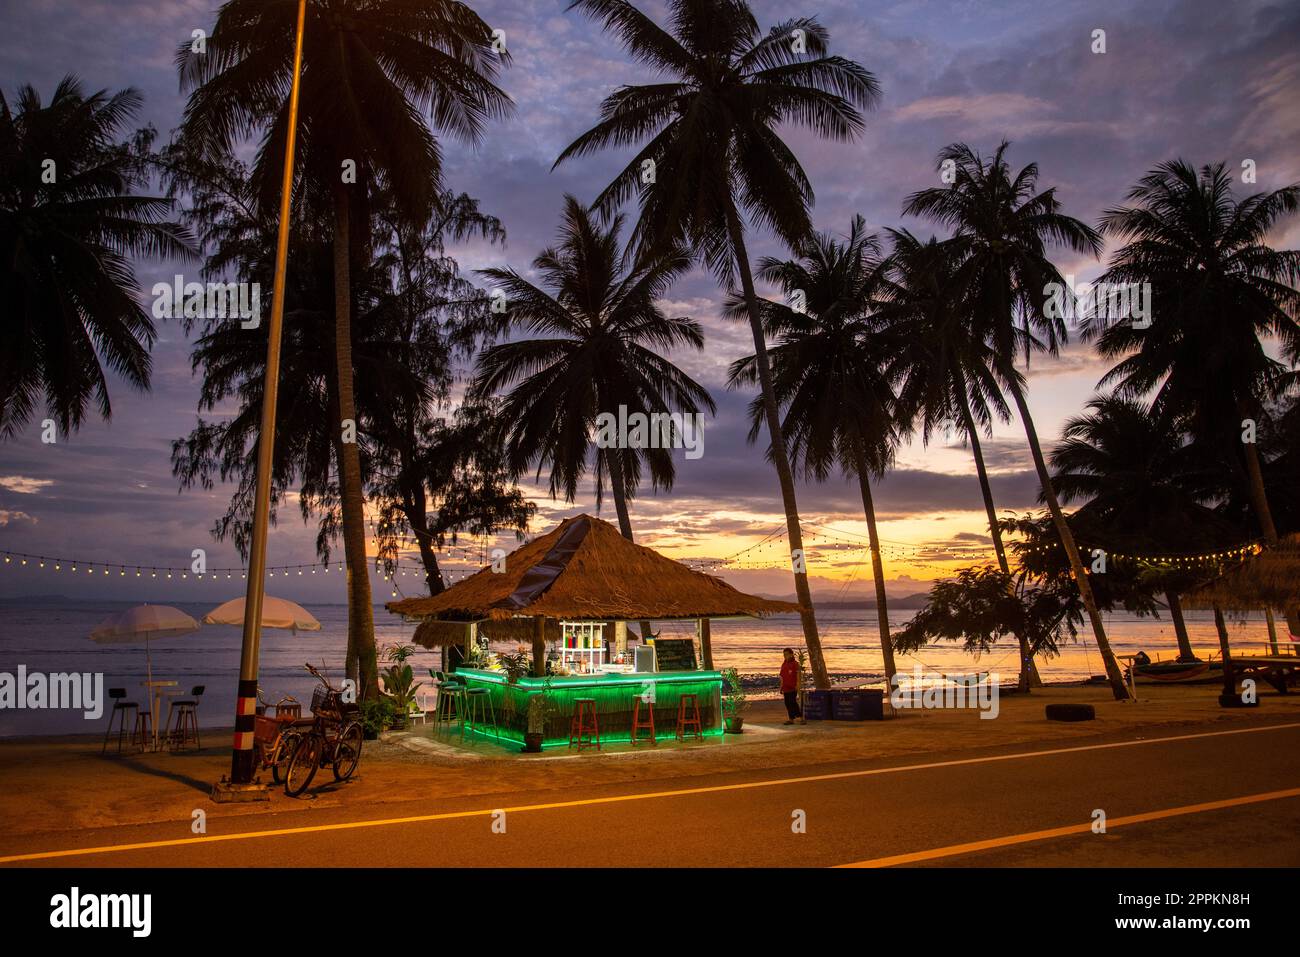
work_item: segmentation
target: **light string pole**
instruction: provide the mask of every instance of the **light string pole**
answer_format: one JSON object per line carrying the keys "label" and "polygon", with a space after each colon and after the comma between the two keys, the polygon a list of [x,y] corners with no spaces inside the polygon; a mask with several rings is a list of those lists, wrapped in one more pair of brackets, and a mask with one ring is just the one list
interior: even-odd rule
{"label": "light string pole", "polygon": [[265,571],[281,345],[290,225],[290,218],[306,9],[306,0],[299,0],[286,138],[271,315],[269,323],[262,411],[259,435],[253,524],[250,550],[230,778],[213,786],[214,800],[238,800],[237,794],[251,792],[255,799],[263,796],[253,782],[255,766],[254,740],[260,648],[261,617],[265,588]]}

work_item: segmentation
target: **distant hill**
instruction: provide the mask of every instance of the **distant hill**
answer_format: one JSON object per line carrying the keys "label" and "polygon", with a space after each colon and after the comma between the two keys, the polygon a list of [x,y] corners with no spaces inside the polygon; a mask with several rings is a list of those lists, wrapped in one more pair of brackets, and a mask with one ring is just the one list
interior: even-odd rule
{"label": "distant hill", "polygon": [[[819,609],[844,610],[874,610],[877,606],[875,599],[863,599],[828,601],[820,600],[814,597],[814,606]],[[888,604],[891,609],[908,610],[918,610],[924,607],[928,599],[928,593],[916,593],[906,596],[888,598]],[[793,602],[797,601],[794,595],[765,595],[764,597]]]}

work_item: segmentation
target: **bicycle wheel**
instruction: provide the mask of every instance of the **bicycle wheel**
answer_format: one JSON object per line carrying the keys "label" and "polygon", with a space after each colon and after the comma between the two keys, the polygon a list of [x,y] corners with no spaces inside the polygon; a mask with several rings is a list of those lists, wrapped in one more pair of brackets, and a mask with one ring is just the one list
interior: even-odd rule
{"label": "bicycle wheel", "polygon": [[285,773],[285,793],[289,796],[298,796],[309,786],[318,768],[323,748],[323,741],[316,733],[310,733],[302,737],[294,751]]}
{"label": "bicycle wheel", "polygon": [[302,736],[298,731],[287,731],[281,736],[271,757],[273,781],[277,784],[281,784],[286,780],[288,766]]}
{"label": "bicycle wheel", "polygon": [[355,771],[360,759],[363,741],[363,733],[361,725],[357,723],[351,723],[344,728],[335,746],[333,765],[334,778],[338,781],[344,781],[350,778]]}

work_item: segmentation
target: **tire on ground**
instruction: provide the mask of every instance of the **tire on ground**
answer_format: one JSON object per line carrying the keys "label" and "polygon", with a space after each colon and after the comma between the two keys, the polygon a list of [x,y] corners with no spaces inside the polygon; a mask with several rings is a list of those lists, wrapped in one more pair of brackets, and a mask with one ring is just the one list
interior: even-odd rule
{"label": "tire on ground", "polygon": [[1073,722],[1078,721],[1087,721],[1095,719],[1095,710],[1093,705],[1089,704],[1067,703],[1046,704],[1045,713],[1048,720]]}

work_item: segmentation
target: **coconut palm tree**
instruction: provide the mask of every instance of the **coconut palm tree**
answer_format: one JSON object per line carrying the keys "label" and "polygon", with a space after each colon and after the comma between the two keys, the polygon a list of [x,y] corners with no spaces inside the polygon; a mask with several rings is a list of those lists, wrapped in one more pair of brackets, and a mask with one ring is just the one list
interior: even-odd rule
{"label": "coconut palm tree", "polygon": [[1053,283],[1064,289],[1065,282],[1047,256],[1049,245],[1061,245],[1074,252],[1096,255],[1100,248],[1100,236],[1087,225],[1062,213],[1053,187],[1038,192],[1038,167],[1032,163],[1013,174],[1004,156],[1009,145],[1004,141],[988,160],[962,142],[949,145],[939,153],[938,169],[950,177],[952,185],[921,190],[908,198],[904,213],[925,216],[949,227],[961,256],[976,332],[990,344],[1001,386],[1011,395],[1024,428],[1046,502],[1069,560],[1114,696],[1121,701],[1129,696],[1112,651],[1078,549],[1055,494],[1021,381],[1014,375],[1017,354],[1023,352],[1026,362],[1034,350],[1055,354],[1068,337],[1062,317],[1050,315],[1045,296]]}
{"label": "coconut palm tree", "polygon": [[[654,447],[598,446],[597,419],[603,414],[689,413],[716,409],[707,391],[662,355],[675,348],[703,349],[703,335],[696,319],[668,316],[655,303],[692,264],[688,252],[679,245],[662,255],[637,259],[621,246],[622,216],[603,226],[575,197],[566,196],[558,244],[541,252],[532,263],[547,288],[538,287],[512,269],[491,268],[479,271],[505,296],[506,309],[488,332],[492,339],[520,332],[538,336],[496,343],[482,353],[471,394],[482,399],[509,388],[500,405],[498,419],[503,423],[506,461],[516,475],[536,466],[537,476],[549,469],[549,494],[573,501],[594,452],[597,505],[608,481],[621,533],[633,541],[628,503],[641,484],[643,462],[655,488],[671,489],[676,474],[670,447],[656,441]],[[642,623],[643,634],[649,636],[649,623]]]}
{"label": "coconut palm tree", "polygon": [[[365,536],[365,496],[360,453],[356,440],[357,414],[352,351],[352,263],[365,260],[372,198],[382,182],[399,201],[402,213],[413,222],[424,222],[439,195],[441,164],[439,146],[429,124],[467,142],[478,142],[488,120],[505,115],[511,101],[492,81],[507,57],[494,47],[490,28],[467,6],[454,0],[309,0],[307,11],[300,92],[299,187],[305,202],[332,210],[333,227],[338,415],[335,434],[349,589],[349,674],[359,677],[365,697],[377,696],[377,668]],[[297,0],[229,0],[221,7],[202,51],[187,41],[176,54],[183,88],[191,91],[180,134],[184,139],[217,152],[252,134],[261,138],[253,174],[264,210],[271,211],[279,199],[279,170],[285,147]]]}
{"label": "coconut palm tree", "polygon": [[[1140,401],[1113,396],[1098,396],[1087,404],[1087,413],[1066,421],[1060,443],[1051,454],[1054,486],[1063,501],[1086,501],[1078,514],[1102,534],[1109,548],[1141,553],[1193,553],[1224,548],[1240,541],[1242,531],[1204,506],[1208,465],[1202,449],[1186,440],[1184,423],[1164,409],[1152,408]],[[1202,583],[1203,574],[1194,570],[1152,568],[1144,574],[1144,586],[1164,592],[1177,637],[1180,660],[1195,660],[1182,613],[1179,591]]]}
{"label": "coconut palm tree", "polygon": [[745,218],[756,229],[770,229],[791,248],[810,231],[811,184],[797,158],[779,135],[784,126],[803,126],[822,138],[844,142],[855,138],[865,126],[860,109],[875,105],[880,91],[875,78],[855,61],[828,54],[828,32],[815,18],[793,18],[762,32],[745,0],[669,0],[667,30],[626,0],[575,0],[569,5],[604,24],[637,62],[658,74],[653,83],[623,86],[602,101],[600,121],[563,150],[555,164],[607,148],[640,144],[636,154],[597,199],[596,207],[609,212],[636,194],[640,203],[638,242],[655,246],[685,239],[728,290],[738,275],[755,344],[756,370],[781,493],[804,634],[816,687],[830,687],[802,556],[803,548],[793,477],[780,432],[779,408],[773,389],[759,303],[745,242]]}
{"label": "coconut palm tree", "polygon": [[[1196,169],[1181,159],[1160,164],[1128,192],[1128,205],[1106,211],[1100,225],[1104,234],[1124,244],[1112,256],[1102,282],[1150,284],[1152,309],[1149,328],[1093,315],[1084,322],[1084,336],[1096,339],[1102,356],[1120,360],[1102,380],[1124,396],[1142,396],[1154,391],[1154,405],[1187,417],[1196,437],[1231,449],[1246,477],[1256,521],[1266,542],[1276,545],[1278,533],[1267,493],[1258,449],[1253,437],[1243,438],[1249,422],[1258,422],[1265,405],[1283,397],[1300,385],[1300,373],[1268,355],[1263,339],[1275,338],[1287,362],[1300,363],[1300,250],[1275,250],[1266,244],[1269,234],[1300,208],[1300,183],[1238,199],[1232,188],[1232,178],[1222,162]],[[1300,635],[1300,615],[1287,609],[1291,631]]]}
{"label": "coconut palm tree", "polygon": [[[1011,576],[980,440],[980,431],[989,432],[994,418],[1007,422],[1011,414],[998,382],[994,353],[969,319],[965,279],[957,243],[931,238],[924,242],[905,229],[889,230],[893,246],[884,271],[876,314],[896,331],[899,350],[891,359],[898,381],[898,413],[901,423],[918,430],[924,444],[937,429],[955,426],[970,444],[999,570]],[[1027,636],[1017,635],[1020,657],[1019,688],[1023,691],[1040,684]]]}
{"label": "coconut palm tree", "polygon": [[[889,360],[899,349],[896,333],[873,314],[881,278],[879,242],[857,215],[842,242],[828,233],[814,233],[795,247],[796,260],[760,259],[757,278],[779,286],[789,298],[799,289],[806,295],[806,308],[797,310],[783,303],[763,301],[765,336],[776,340],[769,351],[773,389],[784,414],[780,428],[795,467],[816,481],[824,481],[835,468],[858,481],[866,519],[875,588],[878,623],[886,680],[891,683],[896,672],[890,636],[883,567],[871,483],[892,464],[898,437]],[[753,385],[758,375],[757,357],[752,354],[731,364],[730,385]],[[751,402],[749,440],[754,442],[763,428],[764,410],[761,395]],[[731,314],[743,318],[749,306],[741,297],[732,301]]]}
{"label": "coconut palm tree", "polygon": [[13,107],[0,91],[0,300],[5,304],[0,329],[5,344],[0,353],[0,438],[12,437],[31,420],[42,400],[57,428],[66,435],[80,427],[92,402],[106,421],[113,412],[105,366],[141,392],[150,388],[150,350],[156,334],[152,317],[136,299],[132,256],[193,258],[194,251],[188,231],[166,218],[173,204],[168,199],[132,194],[147,181],[147,165],[138,151],[118,140],[142,103],[136,90],[85,92],[76,77],[66,76],[58,83],[48,104],[31,85],[19,88]]}

